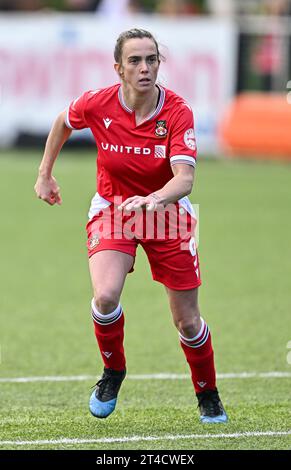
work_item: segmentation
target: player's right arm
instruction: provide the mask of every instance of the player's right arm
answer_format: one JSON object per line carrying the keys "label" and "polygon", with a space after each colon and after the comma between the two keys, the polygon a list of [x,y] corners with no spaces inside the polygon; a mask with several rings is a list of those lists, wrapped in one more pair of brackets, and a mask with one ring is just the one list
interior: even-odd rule
{"label": "player's right arm", "polygon": [[62,111],[57,118],[54,123],[50,132],[47,140],[43,157],[39,169],[39,171],[36,183],[34,187],[36,193],[39,198],[51,205],[58,204],[60,205],[62,201],[60,193],[60,189],[55,178],[52,176],[52,172],[55,161],[62,147],[71,134],[72,130],[67,127],[66,122],[66,111]]}

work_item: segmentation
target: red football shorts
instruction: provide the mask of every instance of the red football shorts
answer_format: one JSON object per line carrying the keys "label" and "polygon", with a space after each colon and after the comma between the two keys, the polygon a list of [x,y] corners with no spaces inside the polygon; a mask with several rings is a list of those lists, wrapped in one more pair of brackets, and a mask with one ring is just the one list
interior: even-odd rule
{"label": "red football shorts", "polygon": [[186,290],[195,288],[201,285],[199,262],[194,236],[196,221],[186,210],[177,203],[168,205],[165,210],[152,212],[143,210],[130,212],[118,211],[117,206],[112,204],[108,207],[98,212],[86,225],[88,239],[87,244],[89,258],[98,251],[108,250],[114,250],[129,254],[135,258],[138,245],[142,246],[147,255],[151,268],[153,279],[174,290]]}

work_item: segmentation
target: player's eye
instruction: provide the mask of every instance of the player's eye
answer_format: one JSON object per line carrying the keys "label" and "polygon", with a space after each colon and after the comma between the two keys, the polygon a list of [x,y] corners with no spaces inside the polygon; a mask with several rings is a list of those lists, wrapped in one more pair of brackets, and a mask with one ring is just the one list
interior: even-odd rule
{"label": "player's eye", "polygon": [[137,58],[132,58],[128,61],[133,64],[137,64],[139,61],[139,59]]}

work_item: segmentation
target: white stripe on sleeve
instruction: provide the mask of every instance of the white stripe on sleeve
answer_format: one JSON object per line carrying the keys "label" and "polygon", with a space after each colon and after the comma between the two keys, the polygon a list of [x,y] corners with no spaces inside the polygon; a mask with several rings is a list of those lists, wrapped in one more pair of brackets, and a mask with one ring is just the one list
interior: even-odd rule
{"label": "white stripe on sleeve", "polygon": [[188,156],[184,155],[177,155],[170,157],[170,161],[171,165],[174,165],[178,163],[183,163],[196,167],[196,161],[195,157]]}
{"label": "white stripe on sleeve", "polygon": [[67,127],[73,130],[77,130],[71,125],[69,118],[69,107],[67,110],[66,116],[65,123]]}

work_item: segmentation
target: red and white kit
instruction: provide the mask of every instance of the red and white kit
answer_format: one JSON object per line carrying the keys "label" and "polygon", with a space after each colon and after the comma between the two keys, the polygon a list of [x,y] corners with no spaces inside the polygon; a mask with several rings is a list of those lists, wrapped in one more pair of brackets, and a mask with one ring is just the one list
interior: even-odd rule
{"label": "red and white kit", "polygon": [[[166,216],[166,227],[164,233],[149,236],[145,233],[146,211],[135,216],[134,236],[128,236],[124,228],[130,217],[128,213],[117,214],[117,206],[127,198],[135,195],[146,196],[160,189],[173,177],[172,166],[181,162],[196,167],[196,144],[194,132],[194,123],[192,110],[184,100],[173,92],[159,85],[159,99],[155,111],[142,122],[136,126],[135,114],[124,102],[121,86],[118,84],[104,89],[86,92],[72,103],[68,109],[66,123],[69,128],[74,129],[90,128],[95,139],[98,151],[97,162],[97,192],[92,200],[87,227],[88,239],[88,253],[91,257],[95,252],[107,249],[117,250],[135,256],[138,244],[142,245],[146,252],[150,263],[154,279],[173,289],[182,290],[195,288],[201,284],[198,257],[192,230],[181,233],[177,229],[177,235],[173,237],[169,235],[168,216]],[[189,201],[186,197],[177,202],[171,210],[176,210],[177,216],[185,214],[183,227],[194,227],[195,214]],[[157,212],[155,224],[159,224],[159,212]],[[100,236],[100,226],[103,230]],[[143,222],[143,229],[139,229]]]}

